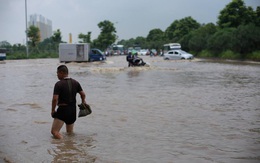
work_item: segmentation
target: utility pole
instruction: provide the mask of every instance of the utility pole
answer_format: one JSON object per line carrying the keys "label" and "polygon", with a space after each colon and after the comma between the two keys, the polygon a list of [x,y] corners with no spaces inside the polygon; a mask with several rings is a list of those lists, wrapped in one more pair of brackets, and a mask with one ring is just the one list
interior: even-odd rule
{"label": "utility pole", "polygon": [[26,51],[27,57],[28,59],[29,55],[28,50],[29,52],[28,45],[28,33],[27,20],[27,0],[25,0],[25,17],[26,31]]}

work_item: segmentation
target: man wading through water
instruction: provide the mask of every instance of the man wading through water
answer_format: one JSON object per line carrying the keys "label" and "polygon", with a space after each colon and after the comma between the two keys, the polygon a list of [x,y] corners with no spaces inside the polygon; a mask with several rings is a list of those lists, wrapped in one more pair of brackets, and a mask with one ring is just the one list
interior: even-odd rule
{"label": "man wading through water", "polygon": [[[68,68],[64,65],[62,65],[57,68],[57,76],[60,81],[59,81],[55,84],[54,89],[52,101],[52,105],[51,116],[54,118],[52,126],[51,132],[54,137],[54,138],[61,139],[63,138],[60,132],[60,130],[65,122],[66,125],[66,129],[67,133],[72,133],[73,131],[74,123],[76,120],[76,94],[79,93],[82,101],[82,103],[86,103],[85,98],[85,94],[79,82],[73,79],[68,77]],[[56,106],[58,106],[57,111],[55,110]]]}

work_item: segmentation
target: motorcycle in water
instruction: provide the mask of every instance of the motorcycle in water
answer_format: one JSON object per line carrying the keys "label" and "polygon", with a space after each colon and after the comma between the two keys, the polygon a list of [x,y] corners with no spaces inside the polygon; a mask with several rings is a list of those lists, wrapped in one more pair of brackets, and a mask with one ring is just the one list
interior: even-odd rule
{"label": "motorcycle in water", "polygon": [[128,67],[143,66],[147,65],[146,64],[143,60],[142,58],[136,56],[132,57],[130,53],[129,55],[126,56],[126,59],[128,63]]}

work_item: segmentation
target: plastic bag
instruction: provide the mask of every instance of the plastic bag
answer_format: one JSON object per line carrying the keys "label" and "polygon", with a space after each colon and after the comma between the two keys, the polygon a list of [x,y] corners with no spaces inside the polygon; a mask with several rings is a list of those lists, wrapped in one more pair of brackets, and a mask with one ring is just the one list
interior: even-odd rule
{"label": "plastic bag", "polygon": [[79,109],[79,112],[78,117],[83,117],[88,115],[92,113],[92,111],[90,105],[89,105],[85,103],[80,103],[82,104],[78,105]]}

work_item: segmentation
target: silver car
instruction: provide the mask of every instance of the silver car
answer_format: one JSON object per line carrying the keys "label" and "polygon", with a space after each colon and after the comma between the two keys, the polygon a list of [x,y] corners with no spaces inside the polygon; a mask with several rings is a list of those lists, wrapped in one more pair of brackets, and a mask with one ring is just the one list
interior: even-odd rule
{"label": "silver car", "polygon": [[193,55],[186,52],[182,50],[172,50],[168,51],[168,52],[164,54],[164,59],[167,60],[173,60],[188,59],[193,59],[194,57]]}
{"label": "silver car", "polygon": [[142,49],[137,53],[140,55],[147,55],[148,51],[147,49]]}

